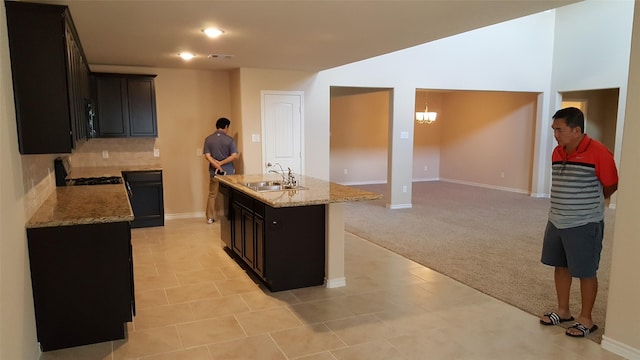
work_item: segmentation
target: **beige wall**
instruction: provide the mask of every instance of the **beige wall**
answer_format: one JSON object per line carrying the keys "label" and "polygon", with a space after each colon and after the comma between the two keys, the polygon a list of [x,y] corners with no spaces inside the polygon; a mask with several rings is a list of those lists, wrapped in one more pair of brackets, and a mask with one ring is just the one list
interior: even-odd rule
{"label": "beige wall", "polygon": [[[204,138],[215,130],[215,121],[220,117],[231,117],[230,79],[229,72],[147,68],[100,66],[91,66],[92,71],[131,73],[146,73],[157,74],[155,84],[158,124],[158,138],[92,139],[78,148],[71,157],[72,166],[93,165],[101,166],[122,165],[137,165],[157,164],[163,167],[164,200],[166,217],[183,217],[203,215],[208,189],[208,175],[206,159],[197,153],[202,151]],[[110,152],[109,159],[101,159],[102,149]],[[153,148],[160,149],[160,158],[153,157]],[[237,132],[233,124],[229,135],[237,137]]]}
{"label": "beige wall", "polygon": [[[23,181],[21,156],[18,151],[16,122],[14,108],[8,45],[6,34],[6,16],[4,11],[0,11],[0,92],[0,259],[0,359],[35,359],[38,351],[28,258],[26,237],[24,225],[26,220],[25,207],[26,193]],[[41,181],[47,177],[40,175]]]}
{"label": "beige wall", "polygon": [[331,92],[330,109],[330,180],[339,183],[386,183],[387,170],[389,114],[390,92],[386,90],[347,88],[333,88]]}
{"label": "beige wall", "polygon": [[[414,123],[413,166],[413,181],[436,180],[440,179],[526,193],[531,192],[532,163],[533,159],[537,94],[531,93],[488,92],[476,91],[442,91],[432,90],[427,92],[428,96],[429,110],[438,112],[437,122],[427,125]],[[388,91],[369,92],[365,89],[355,89],[348,93],[337,94],[331,98],[331,181],[350,184],[375,183],[386,183],[388,150]],[[425,91],[417,91],[414,109],[424,111]]]}
{"label": "beige wall", "polygon": [[640,302],[640,288],[638,278],[638,257],[640,253],[640,242],[638,238],[640,231],[640,223],[638,219],[638,209],[640,202],[640,191],[637,185],[640,178],[640,104],[640,36],[640,3],[636,1],[627,97],[627,101],[620,167],[620,178],[612,253],[612,261],[606,321],[606,330],[603,340],[603,346],[620,350],[619,345],[625,350],[629,347],[635,349],[635,358],[640,358],[640,312],[637,307]]}
{"label": "beige wall", "polygon": [[[261,173],[265,170],[262,161],[262,142],[251,142],[252,134],[262,134],[261,125],[262,118],[261,97],[261,91],[267,90],[276,91],[305,91],[314,74],[306,72],[270,70],[245,68],[239,70],[239,91],[241,100],[240,113],[236,115],[236,119],[241,121],[241,129],[239,149],[242,157],[241,162],[244,173]],[[305,93],[304,99],[309,95]],[[307,151],[303,146],[303,151]]]}
{"label": "beige wall", "polygon": [[474,183],[507,190],[529,193],[531,189],[531,183],[537,101],[537,94],[527,93],[481,92],[451,92],[444,97],[438,121],[442,127],[440,169],[440,178],[466,183]]}
{"label": "beige wall", "polygon": [[562,93],[563,102],[573,100],[586,101],[587,105],[586,112],[586,120],[585,131],[591,137],[603,143],[613,153],[615,148],[616,126],[618,111],[618,103],[619,89],[605,89],[595,90],[566,92]]}
{"label": "beige wall", "polygon": [[429,181],[439,179],[440,175],[441,139],[441,128],[447,124],[442,122],[442,103],[447,93],[428,91],[429,92],[417,91],[416,95],[414,111],[424,111],[426,102],[428,104],[429,110],[437,112],[438,116],[435,123],[429,124],[419,124],[414,121],[414,137],[413,160],[413,181]]}

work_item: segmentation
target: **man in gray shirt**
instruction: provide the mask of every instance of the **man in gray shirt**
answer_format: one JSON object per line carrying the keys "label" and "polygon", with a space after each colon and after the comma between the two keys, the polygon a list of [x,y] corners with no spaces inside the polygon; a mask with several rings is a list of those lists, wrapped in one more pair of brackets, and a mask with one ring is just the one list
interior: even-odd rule
{"label": "man in gray shirt", "polygon": [[209,163],[210,182],[209,187],[209,193],[206,210],[207,222],[214,223],[215,206],[215,202],[218,192],[218,182],[214,180],[215,175],[235,174],[235,169],[232,161],[237,158],[238,152],[236,144],[232,137],[227,134],[229,130],[230,120],[226,118],[219,118],[216,123],[216,131],[205,139],[203,150],[205,156]]}

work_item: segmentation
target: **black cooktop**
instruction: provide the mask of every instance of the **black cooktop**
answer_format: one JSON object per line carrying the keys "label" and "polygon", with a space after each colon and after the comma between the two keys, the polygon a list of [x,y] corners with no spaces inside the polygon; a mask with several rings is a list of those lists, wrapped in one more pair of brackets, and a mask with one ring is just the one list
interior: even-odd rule
{"label": "black cooktop", "polygon": [[92,185],[115,184],[122,184],[123,182],[122,178],[118,176],[113,176],[109,177],[103,177],[87,178],[83,178],[69,179],[67,185]]}

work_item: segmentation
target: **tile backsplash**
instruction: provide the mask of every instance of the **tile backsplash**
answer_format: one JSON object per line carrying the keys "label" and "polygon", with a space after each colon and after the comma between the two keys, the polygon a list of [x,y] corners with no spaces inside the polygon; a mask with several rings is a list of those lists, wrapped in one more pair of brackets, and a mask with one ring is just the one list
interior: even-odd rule
{"label": "tile backsplash", "polygon": [[26,219],[30,219],[31,217],[53,191],[55,187],[55,174],[53,168],[53,161],[58,155],[44,154],[46,155],[25,155],[21,156],[23,179],[23,186],[25,197],[25,213]]}
{"label": "tile backsplash", "polygon": [[[144,165],[151,166],[161,166],[160,157],[154,157],[154,149],[156,145],[157,138],[122,138],[104,139],[100,138],[81,142],[69,157],[72,167],[126,166]],[[53,192],[56,186],[55,181],[55,173],[53,165],[54,159],[60,155],[54,154],[46,154],[42,155],[21,155],[24,193],[26,198],[25,205],[25,211],[26,219],[30,219],[35,212]],[[106,152],[107,158],[103,157],[103,152]]]}
{"label": "tile backsplash", "polygon": [[154,149],[157,138],[96,138],[80,143],[70,156],[71,167],[121,166],[136,165],[161,165],[160,157],[154,157]]}

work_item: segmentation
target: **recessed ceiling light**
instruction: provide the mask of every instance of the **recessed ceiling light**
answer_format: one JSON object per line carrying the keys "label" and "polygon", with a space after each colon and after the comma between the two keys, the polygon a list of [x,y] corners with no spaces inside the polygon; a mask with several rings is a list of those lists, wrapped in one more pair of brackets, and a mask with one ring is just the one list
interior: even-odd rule
{"label": "recessed ceiling light", "polygon": [[177,54],[183,59],[186,60],[190,60],[195,57],[195,54],[190,53],[186,52],[182,53]]}
{"label": "recessed ceiling light", "polygon": [[226,59],[234,57],[232,56],[234,55],[220,54],[211,54],[207,56],[209,57],[207,58],[218,59]]}
{"label": "recessed ceiling light", "polygon": [[208,37],[212,38],[216,38],[223,34],[224,33],[222,30],[215,28],[207,28],[203,30],[202,30]]}

